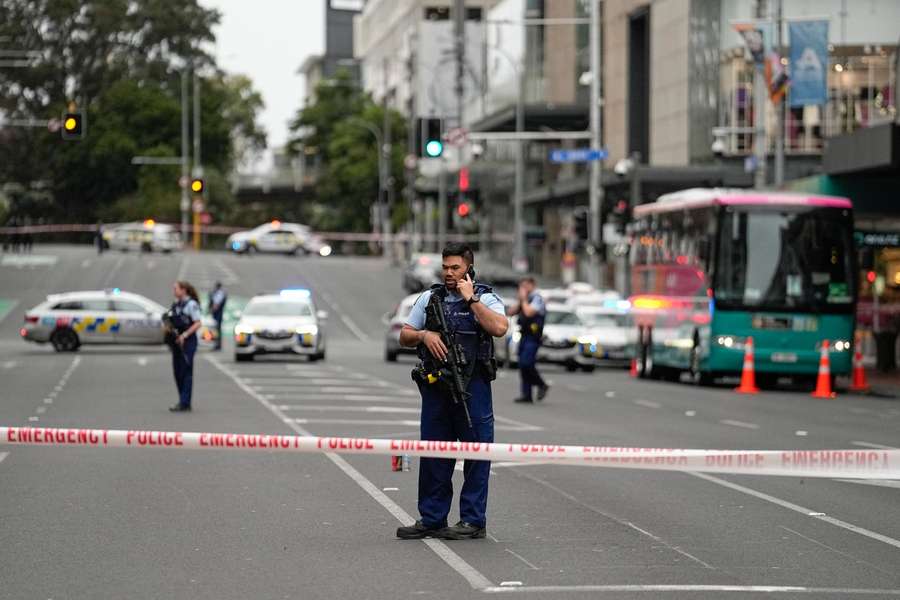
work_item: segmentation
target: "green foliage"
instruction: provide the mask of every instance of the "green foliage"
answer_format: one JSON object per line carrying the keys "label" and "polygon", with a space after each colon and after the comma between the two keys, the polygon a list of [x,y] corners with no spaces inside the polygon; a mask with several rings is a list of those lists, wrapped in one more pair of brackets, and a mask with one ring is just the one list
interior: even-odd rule
{"label": "green foliage", "polygon": [[[321,229],[349,231],[370,231],[370,207],[379,198],[378,179],[378,146],[372,128],[382,131],[384,124],[384,109],[354,86],[347,72],[338,72],[333,79],[324,81],[315,89],[315,101],[300,110],[290,129],[298,135],[290,144],[291,151],[317,155],[322,159],[323,171],[319,174],[315,191],[315,208],[309,212],[313,225]],[[390,109],[389,120],[392,140],[390,172],[395,182],[395,198],[402,198],[403,160],[406,153],[406,121],[400,113]]]}
{"label": "green foliage", "polygon": [[[0,182],[13,182],[25,191],[11,199],[12,210],[26,211],[22,199],[39,190],[48,190],[53,202],[39,215],[58,220],[90,222],[99,215],[108,221],[152,217],[162,221],[179,219],[179,166],[132,166],[133,155],[172,157],[181,155],[181,71],[189,63],[201,74],[201,143],[207,179],[218,177],[244,158],[265,146],[265,136],[255,120],[264,103],[247,77],[223,75],[203,48],[215,41],[212,31],[220,17],[217,11],[203,8],[197,0],[28,0],[0,0],[0,37],[9,40],[4,46],[40,54],[29,68],[0,69],[0,112],[12,118],[56,119],[71,101],[86,114],[87,133],[82,141],[65,142],[45,129],[0,128]],[[210,186],[209,204],[226,212],[234,210],[230,187],[223,185]]]}

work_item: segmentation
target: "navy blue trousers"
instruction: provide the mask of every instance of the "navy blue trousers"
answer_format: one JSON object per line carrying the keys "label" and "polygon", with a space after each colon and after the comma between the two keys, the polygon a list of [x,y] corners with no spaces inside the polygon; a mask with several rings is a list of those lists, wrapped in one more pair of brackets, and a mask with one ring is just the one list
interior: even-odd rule
{"label": "navy blue trousers", "polygon": [[541,344],[540,339],[533,336],[521,336],[518,351],[521,388],[521,397],[527,399],[532,399],[532,386],[544,387],[545,383],[536,368],[536,354]]}
{"label": "navy blue trousers", "polygon": [[179,396],[179,404],[183,407],[191,407],[193,375],[193,367],[194,357],[198,344],[196,335],[190,335],[181,347],[176,346],[172,348],[173,370],[177,389]]}
{"label": "navy blue trousers", "polygon": [[[469,399],[468,406],[473,428],[468,427],[462,407],[456,406],[437,389],[437,385],[418,384],[422,398],[421,423],[421,440],[494,442],[494,421],[490,383],[477,376],[469,383],[468,392],[473,396]],[[454,459],[420,458],[418,507],[423,524],[428,527],[437,528],[446,527],[453,497],[452,477],[456,463]],[[485,527],[490,467],[490,461],[465,460],[463,470],[464,478],[459,505],[461,520],[479,527]]]}

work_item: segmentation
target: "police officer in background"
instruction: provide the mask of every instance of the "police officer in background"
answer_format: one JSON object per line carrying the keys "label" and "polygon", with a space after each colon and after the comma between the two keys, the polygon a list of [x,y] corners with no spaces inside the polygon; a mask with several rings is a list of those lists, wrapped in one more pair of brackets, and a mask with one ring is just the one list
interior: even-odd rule
{"label": "police officer in background", "polygon": [[222,324],[224,315],[224,311],[227,300],[227,292],[222,286],[221,282],[217,281],[212,292],[210,293],[208,305],[208,310],[212,316],[216,324],[216,336],[214,349],[218,351],[222,349]]}
{"label": "police officer in background", "polygon": [[[490,383],[496,376],[492,337],[505,336],[508,324],[502,301],[488,286],[474,282],[473,251],[465,244],[449,244],[442,252],[443,284],[436,284],[418,298],[400,334],[400,344],[416,348],[421,361],[413,374],[422,398],[421,417],[421,440],[493,442],[494,424]],[[486,512],[490,462],[466,460],[464,466],[464,480],[459,501],[460,521],[450,528],[447,523],[453,497],[452,480],[455,459],[420,458],[418,507],[421,517],[414,525],[397,528],[397,537],[403,539],[434,537],[445,539],[474,539],[486,536]],[[448,355],[448,350],[438,333],[426,329],[426,309],[433,294],[438,296],[447,324],[471,369],[466,388],[470,395],[467,404],[472,426],[467,422],[463,407],[453,403],[445,388],[446,383],[440,379],[434,382],[420,374],[438,372]]]}
{"label": "police officer in background", "polygon": [[168,409],[173,412],[190,412],[191,408],[194,357],[198,343],[196,332],[201,326],[201,309],[196,289],[186,281],[176,281],[173,287],[175,300],[164,318],[168,330],[166,339],[172,352],[174,377],[179,396],[179,402]]}
{"label": "police officer in background", "polygon": [[518,356],[521,384],[521,395],[513,401],[523,403],[533,403],[532,391],[533,387],[537,386],[537,397],[539,401],[545,398],[549,388],[537,370],[536,363],[536,355],[541,343],[546,312],[545,304],[542,297],[535,291],[536,285],[533,277],[525,277],[520,280],[518,288],[518,303],[508,310],[508,315],[518,315],[518,323],[520,330],[520,339],[518,347]]}

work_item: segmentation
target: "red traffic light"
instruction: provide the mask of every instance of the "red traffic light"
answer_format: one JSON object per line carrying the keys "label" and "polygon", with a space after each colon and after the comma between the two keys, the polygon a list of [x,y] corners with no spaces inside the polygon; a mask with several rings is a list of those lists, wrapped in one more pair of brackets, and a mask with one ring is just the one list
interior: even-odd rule
{"label": "red traffic light", "polygon": [[462,202],[457,205],[457,213],[459,217],[467,217],[470,213],[471,209],[469,204],[466,202]]}
{"label": "red traffic light", "polygon": [[460,192],[465,192],[469,190],[470,186],[469,168],[465,167],[461,167],[459,171],[458,184],[458,188]]}
{"label": "red traffic light", "polygon": [[866,275],[866,278],[869,283],[875,283],[876,279],[876,272],[874,271],[868,271]]}

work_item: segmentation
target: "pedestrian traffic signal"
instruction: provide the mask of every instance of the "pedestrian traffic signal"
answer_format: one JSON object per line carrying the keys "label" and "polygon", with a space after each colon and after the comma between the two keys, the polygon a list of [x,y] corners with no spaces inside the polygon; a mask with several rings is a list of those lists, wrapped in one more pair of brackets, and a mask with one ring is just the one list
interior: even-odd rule
{"label": "pedestrian traffic signal", "polygon": [[575,234],[578,239],[583,240],[587,240],[589,236],[589,211],[585,208],[576,208],[573,214]]}
{"label": "pedestrian traffic signal", "polygon": [[471,211],[471,205],[467,202],[460,202],[457,206],[457,214],[460,218],[464,218],[468,217]]}
{"label": "pedestrian traffic signal", "polygon": [[630,203],[626,200],[619,200],[614,207],[612,216],[616,231],[622,235],[626,232],[628,223],[631,221],[631,210]]}
{"label": "pedestrian traffic signal", "polygon": [[205,183],[203,179],[199,178],[193,178],[190,183],[190,191],[196,194],[200,194],[203,193],[205,187]]}
{"label": "pedestrian traffic signal", "polygon": [[442,156],[444,150],[444,146],[442,136],[442,119],[438,118],[422,118],[418,120],[419,128],[419,156],[430,158],[437,158]]}
{"label": "pedestrian traffic signal", "polygon": [[465,192],[469,190],[470,186],[470,173],[468,167],[463,167],[459,169],[458,184],[458,190],[461,192]]}
{"label": "pedestrian traffic signal", "polygon": [[62,139],[67,140],[79,140],[83,138],[85,131],[84,115],[81,112],[74,111],[63,113],[61,121],[61,131]]}

